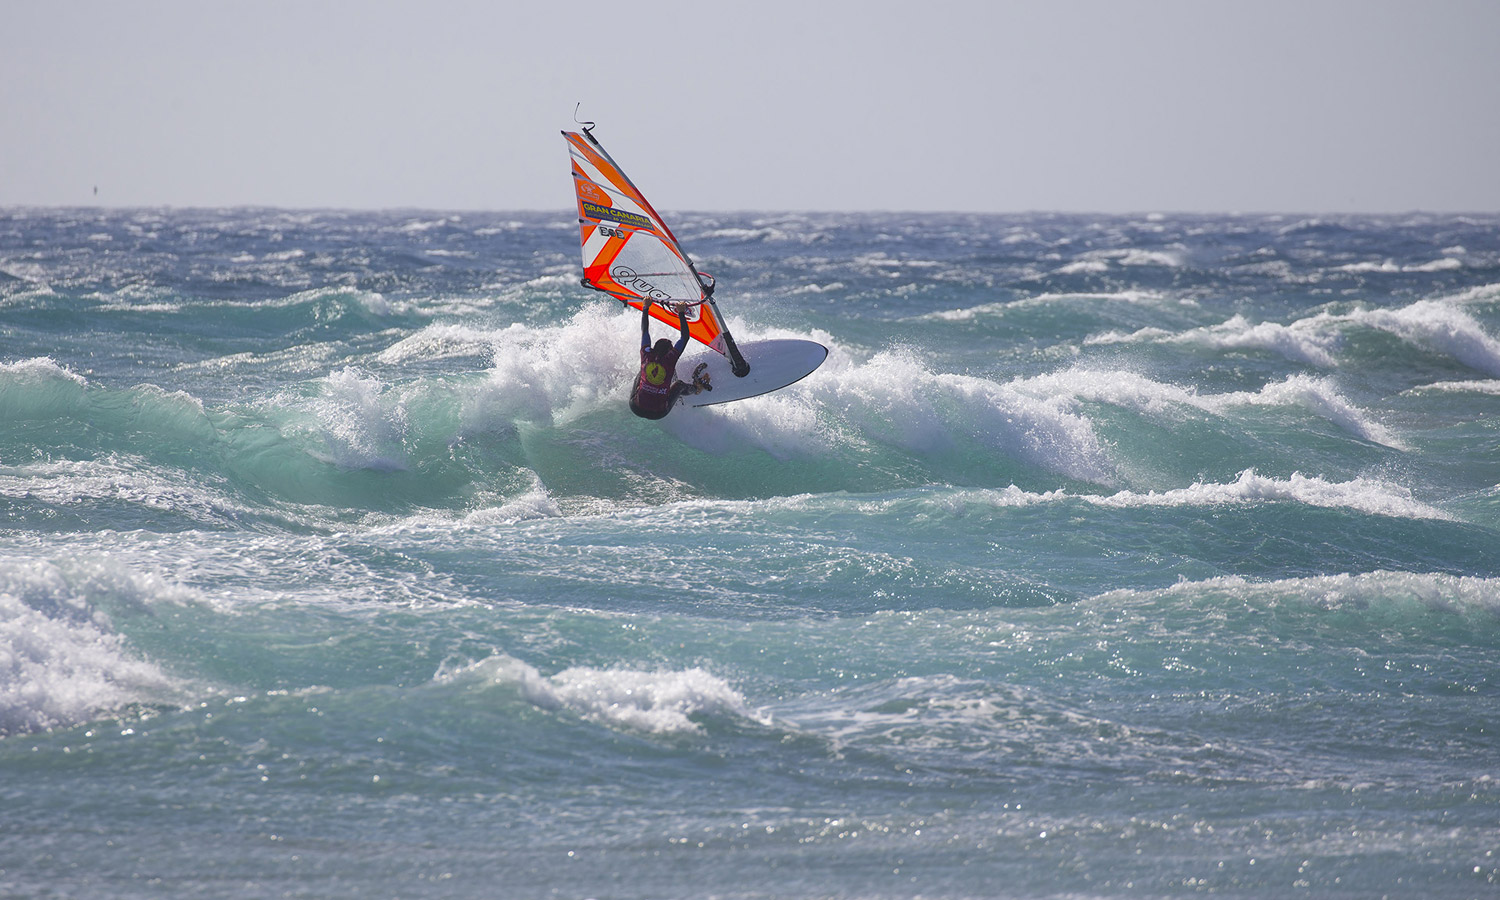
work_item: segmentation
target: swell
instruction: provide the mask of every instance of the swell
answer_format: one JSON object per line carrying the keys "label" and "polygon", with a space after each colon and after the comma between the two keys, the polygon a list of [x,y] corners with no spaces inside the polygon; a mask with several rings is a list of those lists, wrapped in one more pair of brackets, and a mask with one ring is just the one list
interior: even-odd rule
{"label": "swell", "polygon": [[[1358,406],[1334,377],[1292,374],[1254,389],[1216,393],[1094,363],[1009,379],[941,372],[934,361],[905,350],[862,352],[822,333],[833,352],[819,373],[776,395],[719,408],[681,410],[657,426],[635,421],[621,403],[632,375],[629,315],[591,307],[557,323],[486,328],[435,323],[353,358],[327,374],[211,405],[185,390],[97,383],[45,357],[0,366],[0,412],[13,424],[0,453],[14,476],[66,477],[58,465],[95,466],[153,469],[157,481],[177,481],[182,472],[226,511],[317,507],[312,516],[347,521],[346,510],[407,515],[426,509],[478,510],[512,501],[541,485],[564,510],[583,510],[598,504],[649,504],[691,497],[759,497],[829,491],[877,492],[934,484],[1053,489],[1091,485],[1138,490],[1176,490],[1206,475],[1225,479],[1249,467],[1283,476],[1310,468],[1329,476],[1355,478],[1372,467],[1421,464],[1410,452],[1415,438],[1383,420],[1390,415]],[[432,374],[411,374],[411,358],[447,360]],[[736,323],[746,339],[783,333]],[[1420,307],[1404,318],[1427,322],[1433,313]],[[580,356],[578,346],[601,348]]]}

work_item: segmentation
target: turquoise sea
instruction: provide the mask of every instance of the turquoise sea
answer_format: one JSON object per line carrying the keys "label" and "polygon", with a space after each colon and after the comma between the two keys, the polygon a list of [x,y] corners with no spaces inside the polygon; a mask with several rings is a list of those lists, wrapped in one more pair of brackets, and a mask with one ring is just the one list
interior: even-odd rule
{"label": "turquoise sea", "polygon": [[802,336],[831,348],[822,369],[779,394],[642,421],[627,411],[639,316],[579,286],[577,228],[561,183],[559,210],[537,213],[0,208],[0,896],[23,898],[689,898],[1500,897],[1500,216],[714,214],[667,212],[740,340]]}

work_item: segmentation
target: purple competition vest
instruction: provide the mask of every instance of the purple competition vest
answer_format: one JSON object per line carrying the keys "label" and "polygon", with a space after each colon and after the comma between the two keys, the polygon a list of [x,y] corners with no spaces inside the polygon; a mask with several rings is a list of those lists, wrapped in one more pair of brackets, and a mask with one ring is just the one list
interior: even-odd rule
{"label": "purple competition vest", "polygon": [[670,391],[675,375],[675,365],[680,356],[675,347],[658,356],[653,350],[643,348],[641,352],[642,366],[633,397],[635,404],[643,410],[650,412],[666,412],[670,405]]}

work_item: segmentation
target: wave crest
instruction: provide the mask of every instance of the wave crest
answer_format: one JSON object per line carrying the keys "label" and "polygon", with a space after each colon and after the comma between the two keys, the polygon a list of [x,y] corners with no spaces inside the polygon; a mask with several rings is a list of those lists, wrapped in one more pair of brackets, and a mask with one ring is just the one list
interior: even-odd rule
{"label": "wave crest", "polygon": [[150,604],[158,601],[181,602],[189,593],[154,576],[127,570],[105,560],[81,561],[66,569],[50,562],[31,560],[0,560],[0,736],[74,725],[133,704],[170,701],[181,696],[183,685],[151,662],[134,654],[93,600],[108,596],[124,604]]}
{"label": "wave crest", "polygon": [[1060,490],[1041,493],[1027,492],[1013,485],[1004,489],[969,492],[966,496],[998,506],[1027,506],[1068,500],[1115,508],[1176,507],[1196,507],[1281,502],[1292,502],[1316,507],[1349,509],[1368,514],[1404,518],[1456,521],[1456,517],[1438,508],[1417,500],[1407,488],[1382,481],[1360,477],[1346,482],[1332,482],[1320,477],[1292,473],[1288,478],[1282,479],[1259,475],[1252,469],[1245,469],[1230,483],[1197,482],[1187,487],[1162,491],[1141,492],[1126,490],[1107,495],[1080,494]]}
{"label": "wave crest", "polygon": [[549,710],[566,709],[586,719],[608,726],[662,735],[701,732],[701,726],[692,719],[696,716],[719,715],[753,718],[742,695],[722,679],[698,667],[675,671],[648,671],[620,668],[569,667],[551,676],[542,675],[539,670],[515,658],[502,654],[465,666],[440,670],[436,680],[443,682],[473,681],[514,687],[531,704]]}

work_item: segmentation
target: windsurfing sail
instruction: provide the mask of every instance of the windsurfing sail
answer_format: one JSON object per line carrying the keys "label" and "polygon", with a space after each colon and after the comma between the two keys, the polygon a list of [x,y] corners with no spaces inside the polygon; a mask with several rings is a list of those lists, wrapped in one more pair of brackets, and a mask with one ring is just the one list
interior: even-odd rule
{"label": "windsurfing sail", "polygon": [[667,304],[686,303],[690,336],[728,358],[734,374],[743,377],[749,370],[713,301],[714,278],[698,271],[666,223],[588,129],[579,132],[562,132],[569,145],[577,201],[584,274],[582,285],[605,293],[638,310],[649,300],[654,302],[650,315],[676,329],[678,316]]}

